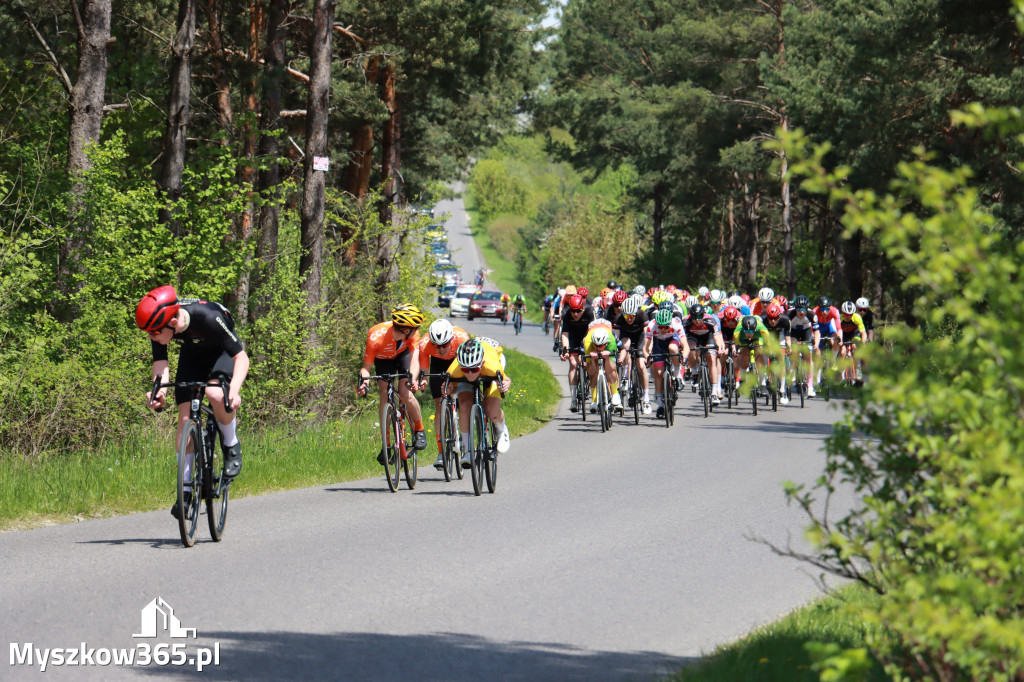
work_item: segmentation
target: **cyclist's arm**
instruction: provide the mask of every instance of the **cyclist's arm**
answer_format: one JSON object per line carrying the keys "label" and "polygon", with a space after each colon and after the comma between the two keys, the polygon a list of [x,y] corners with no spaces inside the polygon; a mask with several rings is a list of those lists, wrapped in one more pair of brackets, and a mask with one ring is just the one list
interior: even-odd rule
{"label": "cyclist's arm", "polygon": [[[169,382],[169,369],[168,360],[155,360],[152,367],[152,376],[154,380],[159,379],[161,383]],[[155,397],[148,392],[146,393],[150,407],[159,408],[165,404],[166,398],[167,388],[163,387],[158,390]]]}
{"label": "cyclist's arm", "polygon": [[250,366],[250,361],[245,349],[233,356],[234,366],[231,380],[228,391],[228,399],[232,410],[237,409],[240,405],[240,388],[247,376]]}

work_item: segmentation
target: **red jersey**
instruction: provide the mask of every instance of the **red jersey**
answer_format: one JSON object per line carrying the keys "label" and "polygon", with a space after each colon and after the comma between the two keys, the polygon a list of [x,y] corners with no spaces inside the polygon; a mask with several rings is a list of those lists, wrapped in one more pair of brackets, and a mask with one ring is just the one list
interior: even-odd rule
{"label": "red jersey", "polygon": [[364,355],[364,363],[370,363],[377,359],[393,359],[414,347],[419,341],[419,334],[418,330],[410,337],[397,343],[392,332],[393,322],[389,321],[374,326],[369,330]]}

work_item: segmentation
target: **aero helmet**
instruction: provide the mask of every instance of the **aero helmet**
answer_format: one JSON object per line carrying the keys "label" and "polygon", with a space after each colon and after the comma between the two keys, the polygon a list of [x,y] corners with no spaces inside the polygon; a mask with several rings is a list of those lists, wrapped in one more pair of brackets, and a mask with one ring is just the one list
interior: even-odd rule
{"label": "aero helmet", "polygon": [[767,314],[768,318],[772,319],[776,319],[780,317],[783,313],[783,307],[777,303],[771,303],[767,308]]}
{"label": "aero helmet", "polygon": [[703,305],[699,303],[690,306],[689,311],[691,318],[703,318],[705,313],[705,309]]}
{"label": "aero helmet", "polygon": [[586,298],[581,295],[577,293],[571,296],[568,303],[571,310],[583,310],[587,302]]}
{"label": "aero helmet", "polygon": [[743,331],[748,332],[752,332],[756,330],[758,326],[758,318],[751,315],[743,317],[741,324]]}
{"label": "aero helmet", "polygon": [[831,299],[827,296],[821,296],[819,300],[819,308],[826,310],[831,307]]}
{"label": "aero helmet", "polygon": [[165,285],[157,288],[146,294],[137,306],[135,318],[137,326],[143,331],[152,332],[163,329],[180,308],[175,289],[170,285]]}

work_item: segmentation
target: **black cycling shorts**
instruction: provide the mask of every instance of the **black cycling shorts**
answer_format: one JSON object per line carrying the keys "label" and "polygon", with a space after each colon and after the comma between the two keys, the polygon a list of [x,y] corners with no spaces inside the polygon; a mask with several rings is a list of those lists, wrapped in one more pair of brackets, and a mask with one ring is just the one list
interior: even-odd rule
{"label": "black cycling shorts", "polygon": [[411,364],[411,355],[407,348],[394,358],[390,359],[375,358],[374,361],[375,374],[380,375],[386,375],[409,371]]}
{"label": "black cycling shorts", "polygon": [[[221,350],[205,351],[196,351],[185,345],[182,349],[175,375],[175,382],[206,381],[215,378],[224,378],[228,383],[232,379],[234,367],[234,362],[227,352]],[[191,389],[175,387],[175,403],[179,405],[190,402],[192,395]]]}
{"label": "black cycling shorts", "polygon": [[[445,360],[431,355],[428,371],[430,374],[441,373],[445,372],[452,362],[452,360]],[[443,391],[444,381],[443,377],[429,377],[429,385],[432,398],[437,399],[442,398],[444,394]]]}

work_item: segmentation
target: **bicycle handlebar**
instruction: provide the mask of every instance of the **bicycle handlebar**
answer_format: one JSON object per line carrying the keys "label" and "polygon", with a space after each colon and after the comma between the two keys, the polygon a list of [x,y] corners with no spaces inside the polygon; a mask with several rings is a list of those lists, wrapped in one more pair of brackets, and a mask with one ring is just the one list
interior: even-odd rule
{"label": "bicycle handlebar", "polygon": [[[166,388],[173,387],[178,388],[201,389],[205,395],[205,389],[209,386],[218,386],[222,389],[224,406],[227,413],[232,413],[233,411],[230,406],[229,389],[229,385],[224,378],[212,379],[205,381],[162,382],[159,377],[155,378],[150,398],[151,401],[155,400],[157,392],[162,388]],[[154,410],[159,413],[164,408],[158,408]]]}

